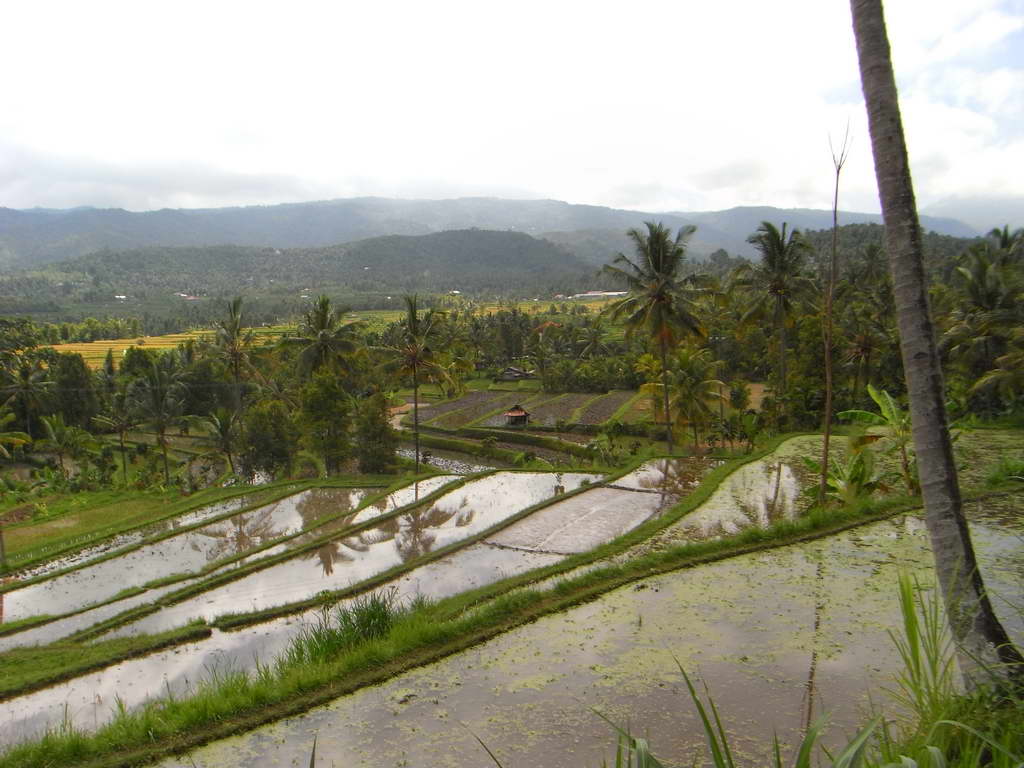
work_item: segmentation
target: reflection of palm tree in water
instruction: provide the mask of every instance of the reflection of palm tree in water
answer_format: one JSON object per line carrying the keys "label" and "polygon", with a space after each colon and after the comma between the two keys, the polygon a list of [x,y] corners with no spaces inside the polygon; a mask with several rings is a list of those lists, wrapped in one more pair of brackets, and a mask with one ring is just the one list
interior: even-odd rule
{"label": "reflection of palm tree in water", "polygon": [[[403,563],[432,551],[436,536],[432,531],[455,517],[455,526],[468,525],[475,516],[475,511],[466,507],[464,501],[462,506],[454,511],[434,506],[417,508],[403,515],[384,520],[375,526],[352,535],[330,540],[302,555],[304,559],[316,560],[326,577],[332,575],[338,563],[354,561],[374,545],[393,540]],[[341,530],[355,523],[357,516],[364,519],[386,514],[396,508],[394,500],[388,496],[361,510],[331,521],[297,537],[296,544],[298,548],[333,529]],[[328,513],[321,509],[311,516],[307,509],[300,507],[298,512],[311,522]],[[367,516],[367,510],[376,510],[376,514]],[[420,496],[417,482],[416,497]],[[330,513],[337,514],[336,506]]]}
{"label": "reflection of palm tree in water", "polygon": [[663,459],[660,468],[660,473],[648,478],[642,478],[638,484],[642,488],[657,491],[661,496],[662,507],[687,495],[698,484],[705,473],[712,466],[712,462],[705,458],[691,458],[689,459]]}
{"label": "reflection of palm tree in water", "polygon": [[[390,525],[394,525],[394,521],[384,521],[379,527],[367,530],[354,535],[326,541],[315,549],[304,553],[302,557],[306,559],[314,559],[318,561],[326,577],[333,574],[335,563],[354,560],[356,556],[351,552],[365,552],[374,541],[372,537],[377,536]],[[355,523],[356,514],[354,512],[303,534],[296,538],[296,549],[301,547],[333,529],[342,530]]]}
{"label": "reflection of palm tree in water", "polygon": [[[273,507],[233,516],[219,525],[209,526],[198,531],[200,535],[214,540],[212,546],[206,552],[208,563],[224,557],[243,553],[285,533],[286,529],[274,528]],[[194,549],[199,550],[199,544],[193,544]]]}
{"label": "reflection of palm tree in water", "polygon": [[476,515],[475,510],[466,506],[466,500],[456,509],[450,510],[435,505],[427,508],[418,508],[398,518],[399,530],[395,537],[396,546],[403,562],[407,562],[430,552],[437,537],[433,531],[454,518],[456,527],[468,525]]}
{"label": "reflection of palm tree in water", "polygon": [[808,678],[805,689],[805,705],[802,725],[804,734],[809,730],[812,721],[816,688],[816,672],[818,660],[818,651],[820,634],[821,616],[824,609],[823,572],[824,565],[823,560],[819,558],[816,569],[815,611],[812,640],[812,648]]}

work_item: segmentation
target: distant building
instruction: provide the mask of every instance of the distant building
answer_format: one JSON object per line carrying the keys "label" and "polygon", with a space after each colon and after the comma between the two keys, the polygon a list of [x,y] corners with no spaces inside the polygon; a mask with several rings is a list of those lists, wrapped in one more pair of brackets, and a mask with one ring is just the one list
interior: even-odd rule
{"label": "distant building", "polygon": [[583,293],[573,295],[568,298],[576,300],[583,299],[610,298],[629,296],[629,292],[625,291],[588,291]]}
{"label": "distant building", "polygon": [[516,404],[504,414],[506,421],[506,425],[511,426],[528,424],[529,420],[530,414],[518,404]]}
{"label": "distant building", "polygon": [[495,381],[517,381],[525,379],[530,379],[534,378],[534,373],[514,366],[508,366],[494,378]]}

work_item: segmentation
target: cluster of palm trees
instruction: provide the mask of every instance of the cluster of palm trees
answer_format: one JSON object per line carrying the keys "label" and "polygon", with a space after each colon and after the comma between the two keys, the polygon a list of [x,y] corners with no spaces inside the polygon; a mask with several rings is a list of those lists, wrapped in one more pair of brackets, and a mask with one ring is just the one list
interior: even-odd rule
{"label": "cluster of palm trees", "polygon": [[[420,309],[417,296],[405,297],[406,316],[380,334],[370,336],[359,322],[351,322],[346,309],[335,307],[327,296],[318,297],[294,330],[273,347],[257,346],[255,333],[245,324],[241,297],[229,302],[210,339],[162,352],[131,351],[118,371],[111,355],[88,384],[90,398],[95,397],[102,407],[76,424],[61,410],[54,395],[57,388],[52,376],[54,352],[29,349],[5,354],[0,374],[0,448],[8,458],[13,448],[53,454],[65,481],[70,473],[66,459],[90,459],[108,444],[96,435],[114,435],[121,458],[121,481],[128,486],[133,432],[149,432],[160,455],[164,485],[172,481],[172,431],[197,431],[206,437],[207,458],[218,457],[234,474],[246,452],[246,417],[252,404],[271,401],[282,404],[297,426],[309,424],[303,420],[308,381],[321,374],[338,383],[338,424],[369,393],[396,388],[409,381],[413,389],[417,469],[420,458],[418,420],[419,390],[425,382],[438,383],[454,395],[468,371],[456,357],[459,347],[444,312]],[[339,439],[347,446],[347,434]]]}

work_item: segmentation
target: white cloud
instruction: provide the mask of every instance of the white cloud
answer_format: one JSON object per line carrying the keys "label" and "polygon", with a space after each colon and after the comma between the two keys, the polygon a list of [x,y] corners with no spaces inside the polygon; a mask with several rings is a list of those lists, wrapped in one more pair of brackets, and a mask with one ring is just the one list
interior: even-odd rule
{"label": "white cloud", "polygon": [[[240,3],[35,2],[5,8],[6,38],[0,60],[6,78],[0,122],[0,204],[13,206],[93,204],[145,207],[234,204],[366,194],[438,197],[461,194],[513,194],[648,209],[709,209],[745,203],[827,207],[832,183],[827,138],[850,122],[855,142],[841,192],[849,207],[878,210],[847,5],[798,0],[779,6],[750,0],[697,5],[670,1],[522,3],[438,2]],[[1023,73],[1018,63],[988,61],[992,51],[1021,35],[1024,19],[1016,0],[928,3],[889,3],[890,27],[920,200],[927,202],[972,187],[1021,195],[1024,188],[997,157],[1018,158]]]}

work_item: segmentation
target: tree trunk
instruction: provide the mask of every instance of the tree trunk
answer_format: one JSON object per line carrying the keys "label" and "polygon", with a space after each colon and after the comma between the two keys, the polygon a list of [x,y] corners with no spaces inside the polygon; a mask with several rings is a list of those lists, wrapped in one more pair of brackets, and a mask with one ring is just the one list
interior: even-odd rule
{"label": "tree trunk", "polygon": [[414,442],[415,464],[415,473],[419,474],[420,456],[420,441],[418,411],[418,371],[415,362],[413,368],[414,396],[413,410],[414,412]]}
{"label": "tree trunk", "polygon": [[1013,645],[992,610],[977,564],[962,505],[944,404],[943,381],[928,300],[921,237],[881,0],[851,0],[854,28],[893,283],[902,358],[910,402],[912,429],[919,469],[926,519],[938,576],[953,635],[960,650],[960,663],[969,689],[985,679],[986,671],[1020,678],[1024,659]]}
{"label": "tree trunk", "polygon": [[664,415],[668,453],[670,454],[674,453],[672,430],[669,409],[668,371],[667,360],[667,342],[663,337],[659,339],[660,347],[660,353],[662,368],[662,387]]}
{"label": "tree trunk", "polygon": [[127,456],[125,446],[125,432],[120,432],[119,437],[120,447],[122,455],[122,459],[123,481],[126,488],[128,484],[127,477]]}
{"label": "tree trunk", "polygon": [[826,384],[824,412],[824,435],[819,485],[818,504],[823,507],[826,502],[830,455],[830,445],[832,425],[833,389],[833,301],[835,288],[837,264],[838,214],[838,199],[839,181],[842,164],[842,159],[836,161],[833,206],[833,221],[829,270],[825,298],[825,318],[823,346]]}
{"label": "tree trunk", "polygon": [[165,478],[165,485],[169,486],[170,482],[169,477],[168,449],[165,436],[162,432],[160,435],[160,443],[162,450]]}
{"label": "tree trunk", "polygon": [[779,372],[779,395],[784,397],[786,390],[787,377],[786,362],[786,348],[787,344],[786,325],[786,319],[781,310],[777,310],[777,323],[779,331],[779,357],[780,361]]}

